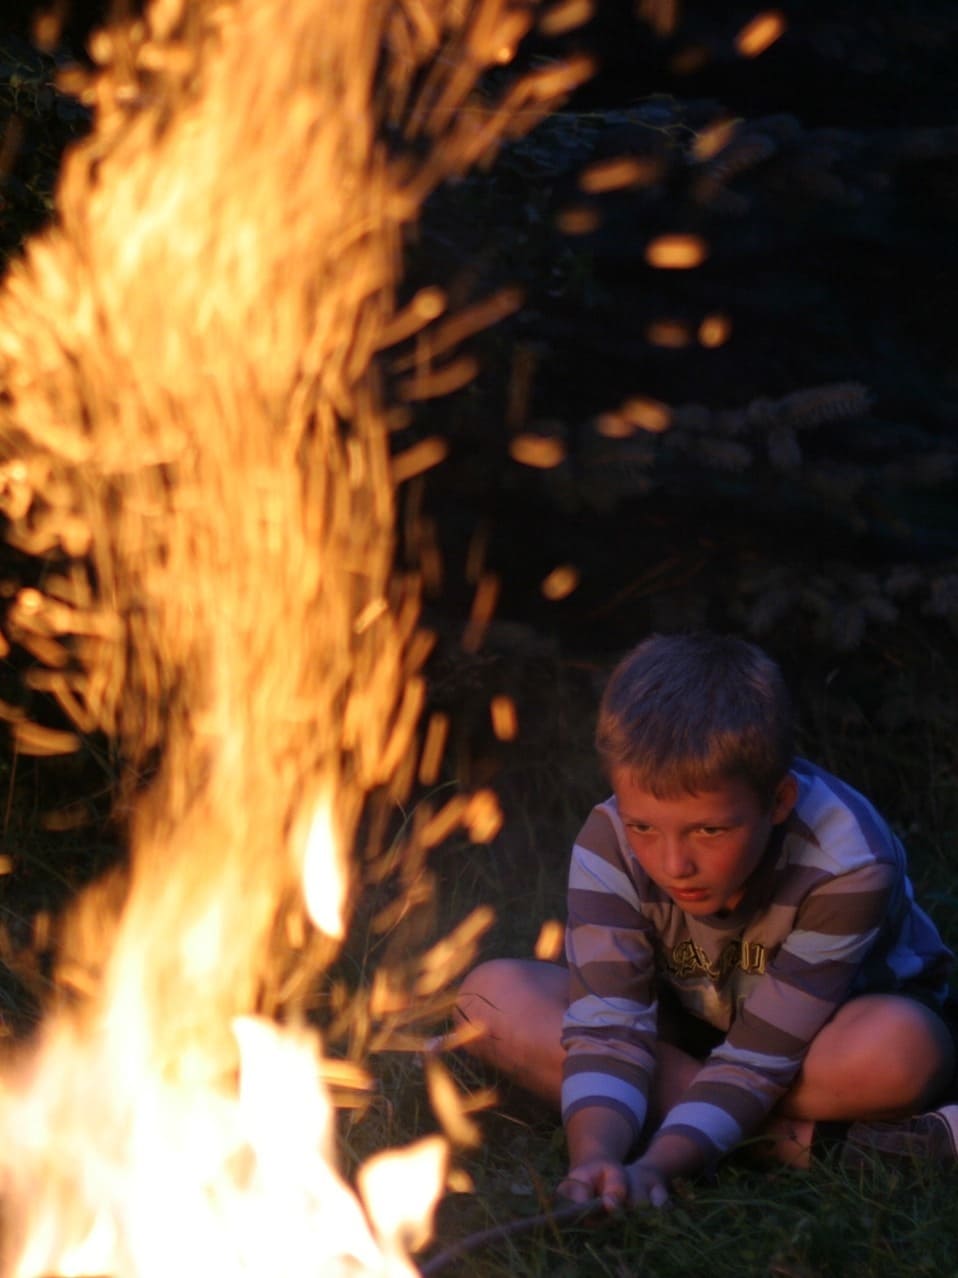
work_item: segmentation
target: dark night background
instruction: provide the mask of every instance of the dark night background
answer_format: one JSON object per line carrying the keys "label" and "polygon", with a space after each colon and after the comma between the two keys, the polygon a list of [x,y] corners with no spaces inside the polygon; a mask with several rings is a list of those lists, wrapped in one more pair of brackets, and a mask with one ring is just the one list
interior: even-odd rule
{"label": "dark night background", "polygon": [[[853,651],[905,615],[949,629],[955,616],[956,474],[954,323],[958,149],[954,80],[958,11],[945,3],[784,4],[787,33],[757,59],[738,57],[733,36],[756,11],[748,5],[685,4],[674,34],[659,37],[624,4],[606,3],[576,43],[598,50],[600,72],[563,111],[505,153],[493,172],[441,193],[427,208],[410,275],[458,279],[463,295],[514,280],[526,290],[524,311],[479,342],[484,377],[456,399],[427,407],[420,428],[450,435],[453,457],[429,480],[431,499],[454,563],[462,561],[478,511],[491,529],[490,564],[503,575],[504,608],[585,647],[620,646],[648,627],[705,623],[738,627],[801,653]],[[611,441],[596,430],[596,417],[638,394],[671,406],[672,430]],[[658,175],[652,184],[599,196],[583,195],[579,175],[598,159],[622,155],[648,160]],[[643,257],[650,238],[671,230],[697,234],[710,246],[707,262],[691,271],[652,270]],[[560,467],[538,472],[508,460],[509,437],[527,430],[558,438],[566,454]],[[533,604],[541,578],[557,561],[574,563],[583,585],[563,604]],[[720,119],[735,122],[727,147],[705,163],[695,159],[695,138]],[[709,349],[696,339],[702,319],[716,313],[731,321],[730,341]],[[592,210],[599,224],[590,235],[565,235],[555,225],[568,208]],[[678,336],[663,346],[649,335],[663,319]]]}
{"label": "dark night background", "polygon": [[[601,0],[588,26],[557,41],[529,40],[518,56],[522,66],[584,48],[597,58],[597,73],[568,104],[526,138],[507,146],[492,169],[439,191],[410,237],[405,292],[439,281],[456,307],[518,283],[525,303],[515,315],[470,339],[480,374],[456,393],[415,405],[396,451],[435,433],[449,440],[449,460],[404,490],[404,527],[416,529],[401,549],[407,563],[423,562],[423,528],[442,550],[444,572],[427,597],[427,617],[440,633],[435,695],[442,696],[444,660],[459,661],[458,640],[475,588],[475,557],[502,581],[499,608],[484,651],[558,648],[573,655],[616,651],[649,629],[706,624],[754,634],[793,668],[867,654],[885,661],[901,633],[929,630],[951,643],[958,614],[958,542],[955,326],[958,190],[958,8],[948,0],[782,3],[786,33],[757,58],[740,57],[734,38],[760,5]],[[61,149],[88,126],[82,110],[51,87],[57,64],[79,57],[103,6],[78,2],[64,9],[61,41],[44,52],[31,43],[33,5],[7,5],[0,57],[0,120],[8,123],[0,190],[0,247],[9,253],[50,215],[52,186]],[[694,271],[655,270],[644,259],[649,240],[669,231],[696,234],[708,245],[708,259]],[[603,418],[637,396],[669,406],[671,429],[610,439]],[[582,190],[581,175],[597,162],[622,155],[640,161],[653,177],[643,184],[601,195]],[[518,464],[509,453],[516,435],[553,440],[563,460],[548,470]],[[544,599],[539,585],[550,570],[568,563],[581,575],[579,588],[559,602]],[[717,315],[731,327],[727,342],[702,344],[702,322]],[[723,121],[729,132],[718,153],[702,158],[698,140]],[[566,234],[563,217],[570,209],[595,221],[589,233]]]}

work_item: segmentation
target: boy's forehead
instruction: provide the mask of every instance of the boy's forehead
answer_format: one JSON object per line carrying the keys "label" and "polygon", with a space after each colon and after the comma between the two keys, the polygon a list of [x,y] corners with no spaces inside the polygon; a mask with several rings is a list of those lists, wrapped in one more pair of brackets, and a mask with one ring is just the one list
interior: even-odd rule
{"label": "boy's forehead", "polygon": [[613,770],[611,778],[618,807],[622,815],[636,815],[643,811],[666,812],[676,814],[701,812],[722,809],[758,806],[758,798],[752,788],[742,778],[728,778],[718,781],[710,789],[693,792],[683,791],[672,794],[658,795],[644,786],[630,769]]}

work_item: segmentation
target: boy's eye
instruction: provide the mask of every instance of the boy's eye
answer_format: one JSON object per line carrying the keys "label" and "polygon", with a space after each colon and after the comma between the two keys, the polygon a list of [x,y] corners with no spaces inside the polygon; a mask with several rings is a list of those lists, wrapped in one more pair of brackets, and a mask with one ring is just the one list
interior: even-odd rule
{"label": "boy's eye", "polygon": [[629,830],[638,834],[647,834],[651,832],[652,827],[641,823],[631,822],[628,826]]}
{"label": "boy's eye", "polygon": [[701,833],[709,837],[714,837],[726,833],[726,827],[710,826],[704,826],[699,828]]}

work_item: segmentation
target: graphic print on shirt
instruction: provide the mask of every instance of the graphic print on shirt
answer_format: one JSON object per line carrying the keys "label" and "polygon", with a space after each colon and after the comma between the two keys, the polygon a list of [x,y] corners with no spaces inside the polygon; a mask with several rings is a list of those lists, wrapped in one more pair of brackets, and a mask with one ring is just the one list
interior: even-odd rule
{"label": "graphic print on shirt", "polygon": [[711,963],[705,950],[692,939],[685,939],[674,946],[671,953],[664,956],[664,967],[668,974],[681,980],[704,975],[714,981],[723,982],[733,970],[738,969],[747,974],[763,974],[766,970],[766,947],[759,942],[734,939],[728,941],[722,950],[716,963]]}

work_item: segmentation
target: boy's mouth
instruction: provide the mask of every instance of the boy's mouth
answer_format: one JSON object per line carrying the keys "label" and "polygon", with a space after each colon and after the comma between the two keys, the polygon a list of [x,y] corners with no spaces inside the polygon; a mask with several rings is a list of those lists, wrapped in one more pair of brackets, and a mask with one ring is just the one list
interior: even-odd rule
{"label": "boy's mouth", "polygon": [[672,888],[668,890],[674,899],[689,902],[702,900],[707,898],[710,894],[708,889],[704,888]]}

